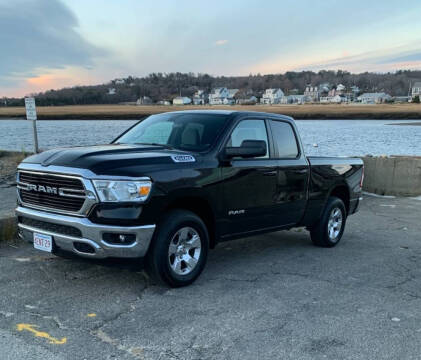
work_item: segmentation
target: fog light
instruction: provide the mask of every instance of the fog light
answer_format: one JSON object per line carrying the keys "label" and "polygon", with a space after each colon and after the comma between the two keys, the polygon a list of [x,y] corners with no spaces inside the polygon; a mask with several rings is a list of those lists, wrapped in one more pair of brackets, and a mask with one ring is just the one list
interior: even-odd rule
{"label": "fog light", "polygon": [[103,240],[108,243],[110,244],[119,245],[129,245],[133,244],[136,240],[136,235],[134,234],[127,234],[121,233],[123,234],[115,233],[104,233],[103,236]]}

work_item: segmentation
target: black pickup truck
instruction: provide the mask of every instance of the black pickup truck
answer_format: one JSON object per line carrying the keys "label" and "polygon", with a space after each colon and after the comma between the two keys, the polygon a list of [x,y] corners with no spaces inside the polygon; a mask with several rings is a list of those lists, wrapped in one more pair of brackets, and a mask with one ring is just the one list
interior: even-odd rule
{"label": "black pickup truck", "polygon": [[20,236],[34,243],[34,248],[55,253],[70,251],[82,256],[96,258],[116,257],[125,258],[145,258],[146,268],[153,277],[173,287],[188,285],[196,279],[205,267],[209,248],[214,248],[218,242],[296,227],[307,227],[314,245],[331,248],[341,240],[348,215],[355,213],[359,207],[364,170],[362,160],[354,158],[306,157],[293,118],[268,113],[225,111],[179,111],[150,116],[129,129],[108,145],[54,149],[27,158],[19,165],[17,176],[18,206],[16,210]]}

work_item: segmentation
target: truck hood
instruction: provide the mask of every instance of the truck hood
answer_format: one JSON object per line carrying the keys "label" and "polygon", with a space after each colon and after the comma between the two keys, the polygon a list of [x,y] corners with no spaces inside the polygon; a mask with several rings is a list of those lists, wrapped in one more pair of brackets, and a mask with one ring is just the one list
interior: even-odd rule
{"label": "truck hood", "polygon": [[198,156],[190,153],[178,150],[170,150],[160,146],[146,145],[110,144],[85,147],[63,148],[49,150],[26,158],[22,163],[38,164],[44,166],[47,170],[49,166],[58,166],[76,168],[87,169],[98,175],[140,176],[147,171],[152,171],[158,168],[162,170],[165,168],[184,167],[192,164],[198,160]]}

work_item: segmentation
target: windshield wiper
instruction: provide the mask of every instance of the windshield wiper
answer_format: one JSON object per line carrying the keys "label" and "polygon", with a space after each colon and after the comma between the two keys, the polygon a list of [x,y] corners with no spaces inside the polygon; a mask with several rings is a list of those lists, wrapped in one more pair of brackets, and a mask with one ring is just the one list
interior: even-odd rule
{"label": "windshield wiper", "polygon": [[166,144],[154,143],[133,143],[136,145],[146,145],[159,146],[167,149],[172,150],[175,148],[170,145]]}

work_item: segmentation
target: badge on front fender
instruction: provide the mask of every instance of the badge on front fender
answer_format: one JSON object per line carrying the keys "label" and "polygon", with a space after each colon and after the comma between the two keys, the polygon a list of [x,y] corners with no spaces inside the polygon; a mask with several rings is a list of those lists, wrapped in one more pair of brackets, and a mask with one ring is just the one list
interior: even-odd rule
{"label": "badge on front fender", "polygon": [[177,163],[191,162],[195,162],[197,160],[191,155],[171,155],[172,160]]}

